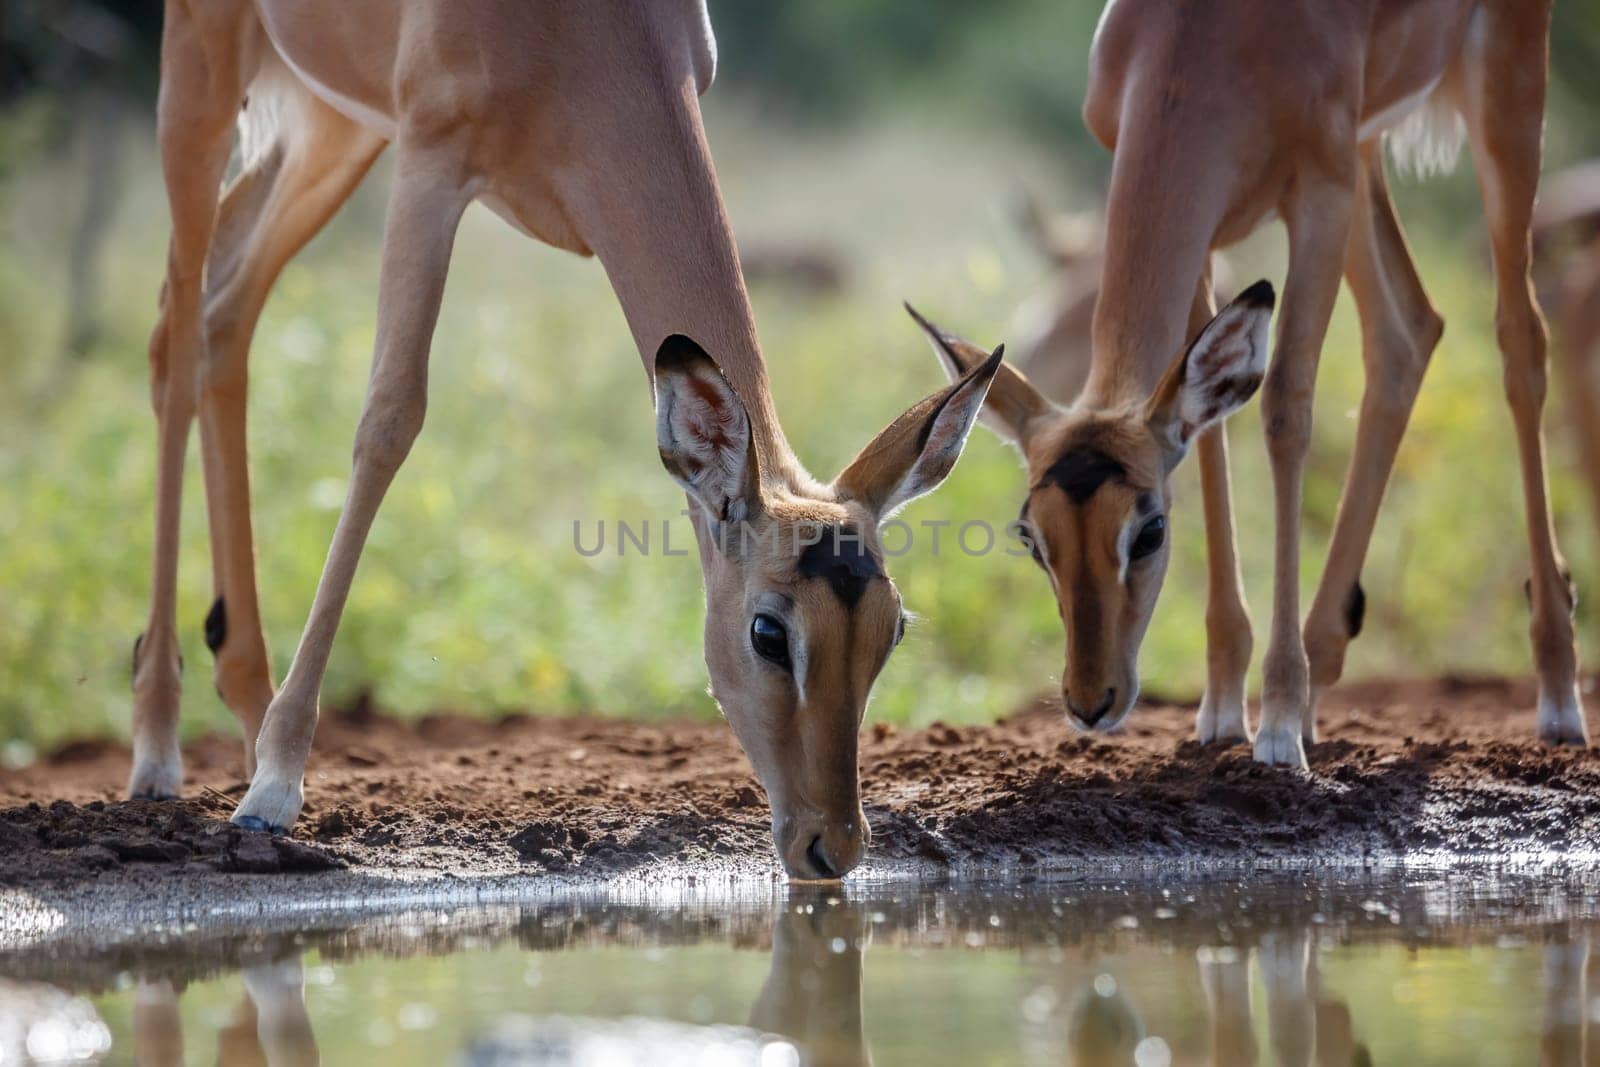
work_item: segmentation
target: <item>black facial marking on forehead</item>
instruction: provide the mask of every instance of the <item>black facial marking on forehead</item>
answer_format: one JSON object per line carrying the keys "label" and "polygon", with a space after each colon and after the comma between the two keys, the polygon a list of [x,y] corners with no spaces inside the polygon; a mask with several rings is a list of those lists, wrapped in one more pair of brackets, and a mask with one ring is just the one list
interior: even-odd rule
{"label": "black facial marking on forehead", "polygon": [[861,533],[847,524],[822,529],[820,540],[803,548],[796,568],[801,578],[821,578],[828,581],[833,592],[849,608],[853,608],[864,595],[868,584],[872,579],[886,577],[881,562],[870,552]]}
{"label": "black facial marking on forehead", "polygon": [[1087,445],[1078,445],[1067,449],[1044,474],[1039,485],[1056,485],[1076,504],[1083,504],[1107,481],[1126,481],[1128,471],[1121,463],[1095,447]]}

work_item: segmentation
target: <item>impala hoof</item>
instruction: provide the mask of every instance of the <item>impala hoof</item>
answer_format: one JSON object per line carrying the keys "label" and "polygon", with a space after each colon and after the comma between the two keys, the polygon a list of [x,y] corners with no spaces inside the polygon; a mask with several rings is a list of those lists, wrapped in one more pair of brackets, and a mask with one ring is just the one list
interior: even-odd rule
{"label": "impala hoof", "polygon": [[1262,726],[1256,737],[1253,753],[1255,761],[1263,764],[1284,766],[1302,770],[1309,770],[1300,732],[1297,719],[1288,726]]}
{"label": "impala hoof", "polygon": [[136,755],[135,764],[129,780],[127,795],[130,800],[152,800],[161,801],[177,799],[180,795],[182,775],[180,757],[173,752],[154,757],[142,754]]}
{"label": "impala hoof", "polygon": [[252,832],[262,832],[278,836],[284,836],[288,834],[287,827],[274,826],[263,819],[252,815],[235,815],[231,821],[233,825]]}
{"label": "impala hoof", "polygon": [[1581,696],[1574,685],[1571,689],[1552,698],[1542,691],[1539,696],[1537,717],[1538,723],[1537,735],[1542,742],[1554,746],[1586,747],[1589,742]]}

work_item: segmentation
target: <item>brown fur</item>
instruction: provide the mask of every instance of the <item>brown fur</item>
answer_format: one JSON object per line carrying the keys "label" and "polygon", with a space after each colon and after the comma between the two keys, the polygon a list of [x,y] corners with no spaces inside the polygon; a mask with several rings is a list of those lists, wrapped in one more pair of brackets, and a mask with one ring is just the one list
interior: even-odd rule
{"label": "brown fur", "polygon": [[[323,6],[279,0],[166,0],[158,128],[174,228],[160,321],[151,342],[152,386],[160,432],[152,611],[135,657],[133,795],[171,796],[181,781],[176,729],[179,691],[175,612],[179,495],[189,426],[199,411],[217,595],[228,615],[217,649],[217,685],[243,725],[254,777],[233,818],[244,825],[285,831],[298,817],[323,676],[363,546],[387,489],[423,426],[430,344],[460,214],[476,198],[538,240],[601,260],[663,403],[657,417],[663,464],[691,493],[707,593],[706,658],[714,691],[770,796],[778,853],[796,876],[841,875],[861,859],[867,836],[856,780],[855,735],[868,692],[899,632],[899,597],[887,580],[872,581],[849,611],[821,580],[797,577],[793,543],[735,553],[717,546],[711,528],[743,519],[770,533],[817,520],[875,530],[882,508],[932,489],[954,462],[996,369],[993,364],[924,402],[830,486],[809,477],[790,449],[778,423],[733,240],[701,124],[697,97],[711,82],[715,53],[703,0],[347,1]],[[355,444],[349,491],[294,661],[281,689],[273,690],[257,606],[244,432],[245,370],[253,325],[281,267],[330,218],[388,143],[395,145],[395,180],[386,219],[372,377]],[[754,659],[751,617],[760,598],[786,597],[792,629],[808,643],[803,687]],[[218,200],[242,100],[246,124],[268,143],[248,146],[243,173]],[[700,405],[691,418],[676,419],[673,404]],[[704,435],[687,450],[672,434]]]}
{"label": "brown fur", "polygon": [[[1498,333],[1521,464],[1533,572],[1531,637],[1540,684],[1539,736],[1554,743],[1586,742],[1572,623],[1546,496],[1540,419],[1546,389],[1545,328],[1528,279],[1529,226],[1539,172],[1550,6],[1547,0],[1210,0],[1112,0],[1093,46],[1084,120],[1115,157],[1108,199],[1102,277],[1086,383],[1072,408],[1010,425],[1034,480],[1057,454],[1030,441],[1062,437],[1060,428],[1091,417],[1122,420],[1136,442],[1153,406],[1207,366],[1174,364],[1173,355],[1212,318],[1209,255],[1277,216],[1287,225],[1289,264],[1273,357],[1260,389],[1275,501],[1274,595],[1255,757],[1266,762],[1305,766],[1304,742],[1315,739],[1314,696],[1338,679],[1352,631],[1347,612],[1400,439],[1442,324],[1421,289],[1387,191],[1379,140],[1407,109],[1441,103],[1462,116],[1480,179],[1495,261]],[[1327,566],[1302,631],[1300,615],[1300,507],[1317,360],[1342,274],[1349,283],[1362,318],[1367,391]],[[1246,740],[1244,688],[1252,641],[1234,546],[1226,440],[1220,425],[1198,435],[1210,568],[1207,690],[1196,725],[1201,740]],[[1102,613],[1122,613],[1122,645],[1096,644],[1099,666],[1069,663],[1066,687],[1116,684],[1121,692],[1155,598],[1143,576],[1116,591],[1104,560],[1055,588],[1070,632],[1084,596]],[[1107,544],[1127,517],[1124,494],[1101,492],[1078,512],[1031,510],[1047,541]],[[1199,397],[1178,431],[1236,405],[1257,383],[1239,375]],[[1173,463],[1185,441],[1164,441]]]}

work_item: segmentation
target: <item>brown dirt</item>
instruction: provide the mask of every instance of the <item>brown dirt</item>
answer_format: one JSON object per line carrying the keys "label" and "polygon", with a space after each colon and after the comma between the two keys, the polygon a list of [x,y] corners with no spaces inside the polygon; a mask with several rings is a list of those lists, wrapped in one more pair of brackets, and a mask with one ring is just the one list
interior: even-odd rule
{"label": "brown dirt", "polygon": [[[1141,707],[1121,737],[1079,736],[1042,705],[993,726],[866,729],[861,756],[865,800],[874,835],[872,856],[880,865],[1049,867],[1109,858],[1180,862],[1226,859],[1360,862],[1426,853],[1503,858],[1525,853],[1558,854],[1590,864],[1600,852],[1600,754],[1549,749],[1532,742],[1531,687],[1521,682],[1449,680],[1348,686],[1323,709],[1323,741],[1310,752],[1310,776],[1257,766],[1244,748],[1203,748],[1191,740],[1193,710],[1169,705]],[[720,723],[668,724],[513,716],[495,722],[443,714],[405,725],[363,705],[324,718],[310,766],[306,810],[290,841],[236,831],[224,821],[245,788],[238,741],[214,736],[188,746],[184,802],[119,802],[130,759],[124,746],[101,742],[77,742],[20,771],[0,771],[0,885],[84,883],[118,877],[197,879],[216,872],[261,873],[349,868],[448,877],[518,873],[611,874],[665,861],[772,867],[766,802],[728,730]]]}

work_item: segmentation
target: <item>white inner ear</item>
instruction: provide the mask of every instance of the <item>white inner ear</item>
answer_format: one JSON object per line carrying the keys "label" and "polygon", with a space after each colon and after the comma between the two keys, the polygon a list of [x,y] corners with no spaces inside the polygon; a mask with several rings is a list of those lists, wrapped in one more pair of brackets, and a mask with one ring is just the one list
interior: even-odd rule
{"label": "white inner ear", "polygon": [[720,512],[725,501],[741,492],[750,439],[750,429],[745,412],[725,380],[708,376],[697,376],[692,379],[674,378],[670,384],[669,403],[664,413],[663,442],[673,454],[688,477],[688,487],[712,510]]}
{"label": "white inner ear", "polygon": [[1185,440],[1238,409],[1253,395],[1265,372],[1269,342],[1270,311],[1259,308],[1230,308],[1209,323],[1189,355],[1179,402],[1179,416]]}

